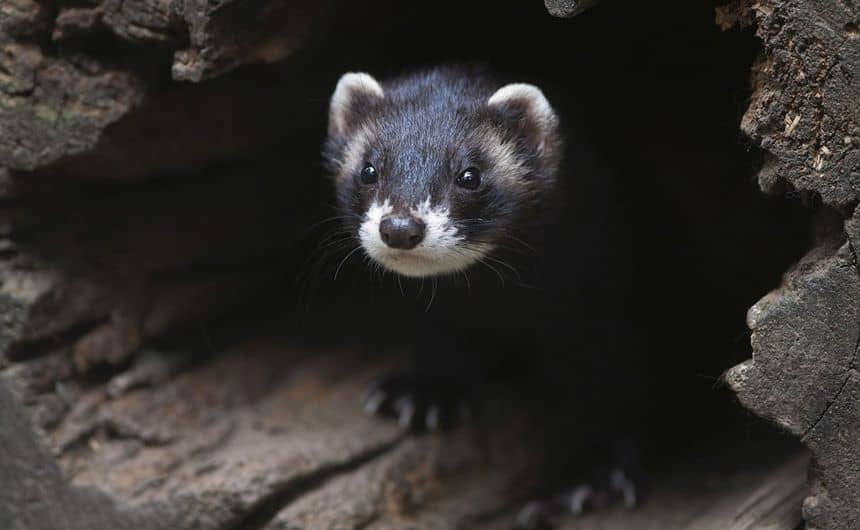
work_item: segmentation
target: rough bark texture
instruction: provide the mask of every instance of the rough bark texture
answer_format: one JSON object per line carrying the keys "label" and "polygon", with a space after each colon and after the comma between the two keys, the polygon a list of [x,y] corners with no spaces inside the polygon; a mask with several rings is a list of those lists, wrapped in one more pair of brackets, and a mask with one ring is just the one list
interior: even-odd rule
{"label": "rough bark texture", "polygon": [[[4,496],[0,501],[3,528],[25,529],[54,528],[62,512],[78,513],[64,528],[363,528],[372,521],[378,528],[401,528],[396,521],[437,517],[438,528],[453,528],[475,517],[502,510],[526,459],[512,437],[507,440],[482,441],[479,429],[465,430],[454,436],[405,439],[395,424],[383,424],[359,414],[357,398],[382,366],[349,355],[327,356],[282,342],[240,342],[206,363],[183,362],[181,370],[151,368],[183,354],[148,352],[127,371],[97,385],[62,384],[55,392],[36,392],[57,356],[13,364],[2,376],[4,430],[4,485]],[[28,415],[41,424],[33,436]]]}
{"label": "rough bark texture", "polygon": [[754,73],[754,95],[742,123],[743,130],[766,150],[768,157],[758,179],[763,190],[774,193],[789,190],[816,193],[832,210],[822,224],[820,243],[786,274],[782,286],[758,302],[749,312],[748,321],[752,334],[753,359],[732,369],[727,379],[746,407],[799,437],[814,453],[812,493],[803,504],[809,528],[850,529],[860,526],[860,447],[856,442],[860,433],[860,378],[856,369],[860,341],[860,278],[856,251],[860,236],[860,211],[854,210],[860,191],[860,34],[858,30],[860,11],[852,2],[830,1],[783,0],[741,5],[739,12],[755,25],[765,51]]}
{"label": "rough bark texture", "polygon": [[591,7],[597,4],[600,0],[545,0],[545,4],[548,10],[553,16],[562,17],[571,17],[579,14]]}
{"label": "rough bark texture", "polygon": [[3,126],[0,136],[0,160],[9,168],[30,170],[54,161],[65,155],[79,153],[92,147],[97,141],[103,129],[130,111],[142,98],[142,89],[134,75],[85,58],[66,61],[45,56],[36,42],[9,41],[0,34],[0,44],[3,48],[3,63],[0,76],[0,118]]}
{"label": "rough bark texture", "polygon": [[[110,149],[142,149],[133,158],[145,162],[155,152],[167,160],[149,161],[156,167],[126,168],[114,163],[110,170],[143,174],[154,169],[185,168],[192,160],[200,166],[216,155],[222,159],[271,139],[270,124],[286,118],[277,108],[278,97],[261,94],[254,98],[237,97],[250,81],[232,80],[196,91],[182,90],[173,85],[166,94],[163,89],[168,80],[199,81],[229,72],[240,65],[270,63],[306,48],[311,38],[322,39],[335,25],[335,12],[346,19],[359,8],[336,0],[299,2],[275,1],[130,1],[108,0],[70,7],[39,0],[10,0],[1,5],[0,39],[0,167],[29,171],[49,165],[65,157],[88,152],[98,145],[99,157],[113,156],[112,163],[121,156]],[[196,124],[209,121],[206,128],[215,136],[204,146],[179,124]],[[135,110],[135,116],[105,138],[104,130]],[[158,138],[141,133],[151,127],[163,132]],[[386,8],[381,2],[365,9],[369,12]],[[128,142],[136,134],[143,145]],[[187,113],[186,120],[176,119],[175,113]],[[212,108],[225,109],[226,115],[211,112]],[[149,116],[153,100],[159,110]],[[85,166],[90,175],[100,168]],[[167,121],[174,127],[156,128]]]}

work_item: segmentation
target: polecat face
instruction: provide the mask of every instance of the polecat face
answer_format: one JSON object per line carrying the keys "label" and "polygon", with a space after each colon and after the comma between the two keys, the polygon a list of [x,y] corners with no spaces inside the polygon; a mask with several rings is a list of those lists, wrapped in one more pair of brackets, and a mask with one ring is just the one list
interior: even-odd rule
{"label": "polecat face", "polygon": [[366,73],[348,73],[342,76],[331,99],[326,157],[334,177],[339,207],[348,214],[347,228],[358,238],[366,254],[381,266],[404,276],[423,277],[462,271],[500,246],[541,208],[541,200],[553,188],[560,150],[557,117],[541,91],[533,85],[512,84],[496,89],[485,79],[451,70],[435,70],[382,84]]}

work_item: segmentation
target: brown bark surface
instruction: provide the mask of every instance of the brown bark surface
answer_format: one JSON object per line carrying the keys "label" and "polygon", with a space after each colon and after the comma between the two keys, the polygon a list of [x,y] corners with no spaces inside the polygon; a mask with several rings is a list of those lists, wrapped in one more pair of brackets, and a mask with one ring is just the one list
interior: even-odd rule
{"label": "brown bark surface", "polygon": [[855,442],[860,434],[860,379],[857,372],[857,357],[860,344],[860,280],[857,253],[859,214],[855,209],[860,191],[860,38],[857,27],[860,12],[852,2],[785,0],[757,2],[739,7],[745,21],[754,24],[765,50],[753,73],[754,93],[742,123],[743,130],[760,144],[768,156],[758,178],[762,189],[770,193],[797,192],[814,195],[832,209],[823,219],[819,244],[785,275],[782,287],[763,298],[749,311],[748,320],[752,332],[753,358],[730,371],[728,381],[746,407],[799,437],[814,453],[812,492],[803,505],[809,528],[848,529],[860,526],[860,447]]}

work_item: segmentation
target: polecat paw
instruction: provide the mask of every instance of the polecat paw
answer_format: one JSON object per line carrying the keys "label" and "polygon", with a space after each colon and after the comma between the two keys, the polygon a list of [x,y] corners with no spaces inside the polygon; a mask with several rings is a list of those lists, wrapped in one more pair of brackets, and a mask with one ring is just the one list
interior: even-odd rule
{"label": "polecat paw", "polygon": [[385,376],[371,384],[366,393],[363,402],[364,409],[367,414],[396,419],[400,426],[414,432],[449,430],[460,425],[471,417],[472,405],[466,398],[466,385],[444,377],[410,373]]}
{"label": "polecat paw", "polygon": [[549,530],[553,528],[553,522],[565,516],[581,516],[591,511],[599,511],[618,505],[628,509],[634,509],[642,503],[642,489],[638,479],[634,479],[629,472],[621,468],[614,468],[594,482],[582,483],[548,500],[532,501],[522,508],[517,517],[517,530]]}

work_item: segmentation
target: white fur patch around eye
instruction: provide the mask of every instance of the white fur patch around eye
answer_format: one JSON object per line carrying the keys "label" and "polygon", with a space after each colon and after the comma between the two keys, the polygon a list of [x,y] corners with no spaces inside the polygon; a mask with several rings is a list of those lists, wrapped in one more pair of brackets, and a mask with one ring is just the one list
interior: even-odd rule
{"label": "white fur patch around eye", "polygon": [[426,229],[424,240],[415,248],[408,250],[394,249],[385,244],[379,233],[379,225],[383,217],[394,210],[387,199],[382,205],[376,202],[369,208],[359,229],[359,237],[365,251],[369,257],[387,269],[405,276],[414,277],[423,277],[439,275],[462,271],[482,258],[492,249],[491,245],[483,243],[471,244],[467,243],[450,221],[448,209],[432,208],[429,198],[411,210],[411,214],[425,223]]}

